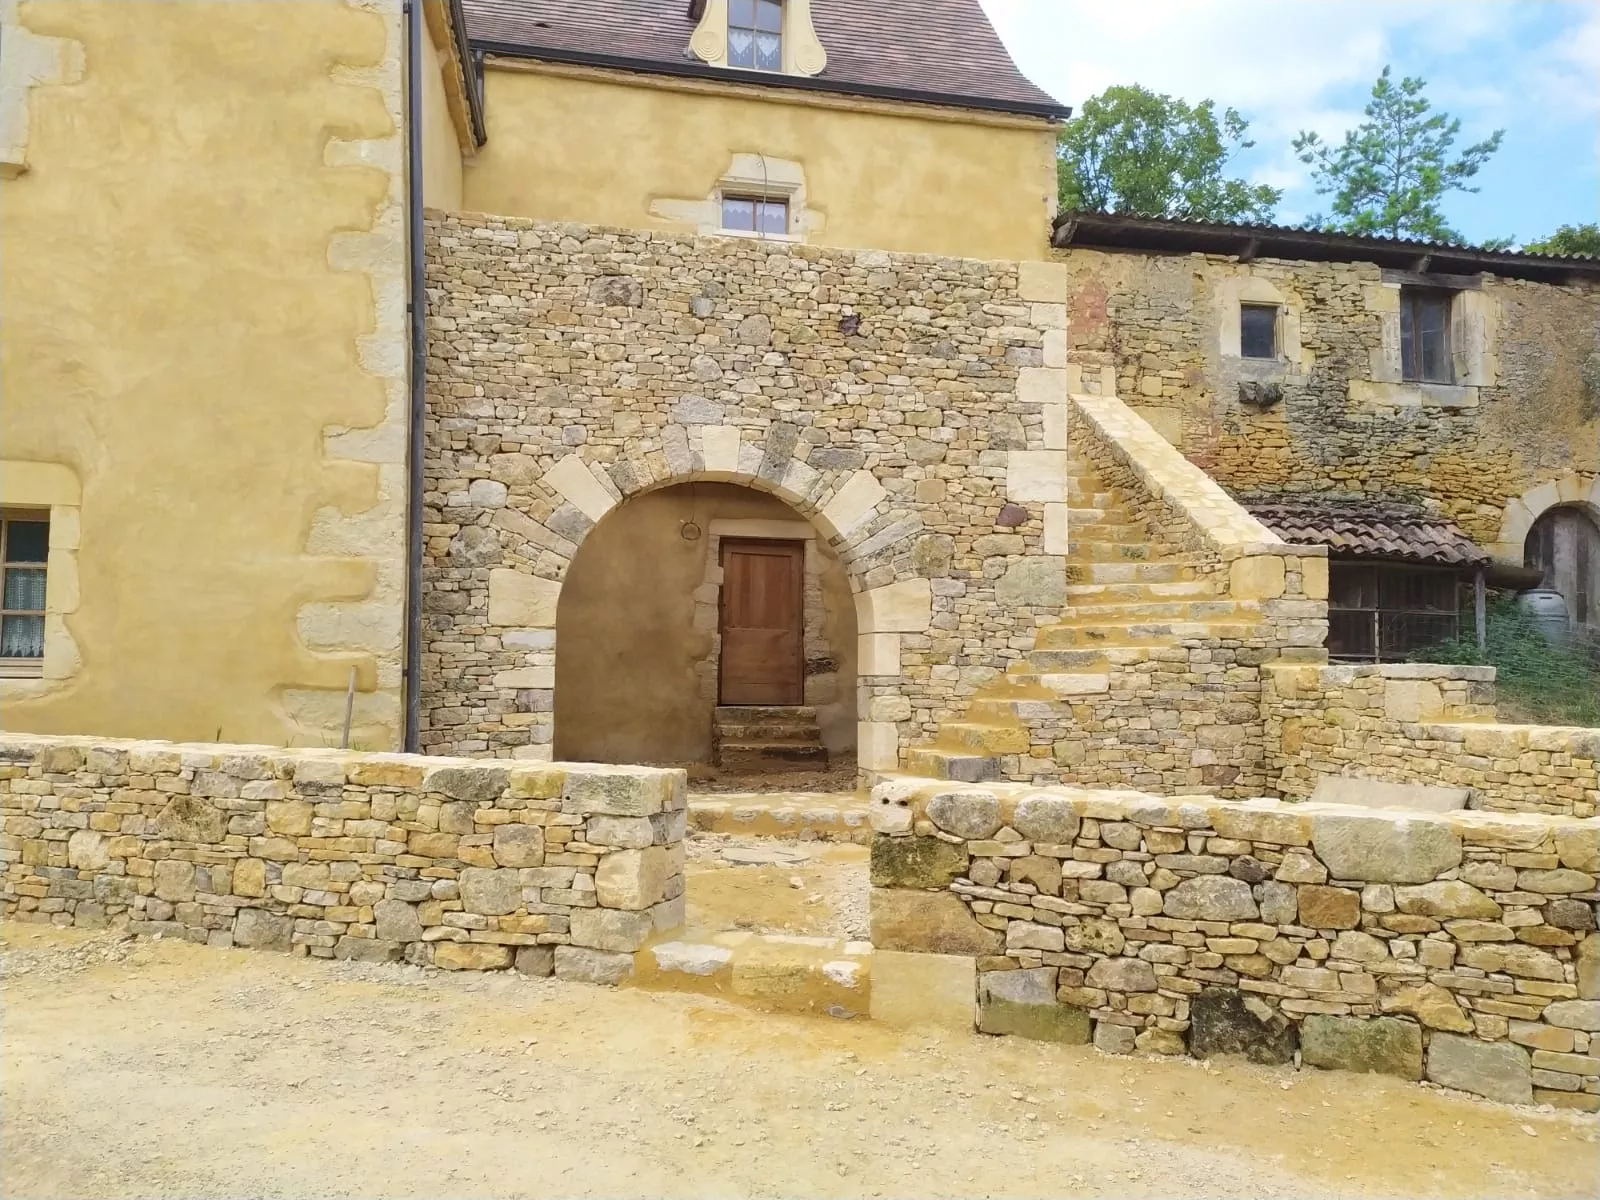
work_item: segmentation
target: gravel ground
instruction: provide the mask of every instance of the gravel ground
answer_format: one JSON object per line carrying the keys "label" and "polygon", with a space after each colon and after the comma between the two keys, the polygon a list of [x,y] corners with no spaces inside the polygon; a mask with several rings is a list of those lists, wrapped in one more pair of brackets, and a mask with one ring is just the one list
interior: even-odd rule
{"label": "gravel ground", "polygon": [[765,933],[781,933],[861,939],[869,938],[869,848],[862,845],[781,839],[751,835],[728,835],[693,832],[685,840],[687,924],[692,929],[745,929]]}
{"label": "gravel ground", "polygon": [[904,1033],[865,1022],[759,1015],[705,997],[604,989],[503,975],[467,977],[403,967],[347,964],[6,925],[0,1191],[7,1197],[1174,1197],[1595,1197],[1600,1166],[1594,1119],[1505,1108],[1374,1077],[1103,1057],[1094,1050],[952,1034]]}

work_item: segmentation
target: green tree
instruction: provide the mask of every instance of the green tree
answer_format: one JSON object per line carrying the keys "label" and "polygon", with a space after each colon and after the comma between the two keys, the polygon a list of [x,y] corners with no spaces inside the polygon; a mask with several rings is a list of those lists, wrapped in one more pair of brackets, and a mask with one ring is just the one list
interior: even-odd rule
{"label": "green tree", "polygon": [[1461,236],[1448,226],[1438,205],[1452,191],[1477,192],[1468,182],[1500,147],[1503,129],[1453,156],[1452,151],[1460,130],[1460,121],[1443,112],[1433,112],[1424,94],[1425,80],[1408,77],[1395,84],[1386,65],[1376,83],[1364,112],[1367,119],[1334,148],[1313,132],[1303,132],[1294,139],[1293,148],[1302,162],[1312,165],[1318,193],[1332,196],[1331,214],[1312,217],[1310,224],[1342,232],[1417,237],[1440,242],[1461,242]]}
{"label": "green tree", "polygon": [[1224,177],[1223,168],[1236,153],[1254,144],[1244,138],[1249,123],[1230,107],[1218,118],[1213,100],[1196,105],[1134,85],[1112,87],[1087,101],[1059,135],[1057,150],[1059,197],[1062,208],[1179,219],[1226,222],[1269,222],[1281,191]]}
{"label": "green tree", "polygon": [[1600,224],[1594,222],[1577,225],[1563,225],[1547,238],[1525,244],[1521,249],[1529,253],[1564,256],[1581,255],[1600,258]]}

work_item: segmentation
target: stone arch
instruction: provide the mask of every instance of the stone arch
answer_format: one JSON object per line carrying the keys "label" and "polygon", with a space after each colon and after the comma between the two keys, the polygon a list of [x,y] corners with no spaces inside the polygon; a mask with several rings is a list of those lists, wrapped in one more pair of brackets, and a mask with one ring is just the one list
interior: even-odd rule
{"label": "stone arch", "polygon": [[[491,674],[491,688],[511,695],[528,740],[512,749],[517,757],[552,758],[554,733],[556,626],[562,583],[580,546],[597,523],[626,500],[675,485],[703,481],[735,484],[775,496],[816,527],[843,568],[854,599],[859,699],[856,739],[858,763],[863,771],[894,770],[899,762],[901,713],[910,708],[901,695],[903,634],[927,632],[933,620],[933,586],[902,560],[905,540],[922,529],[921,519],[896,502],[879,477],[856,462],[863,456],[847,452],[831,463],[827,453],[804,448],[815,464],[798,455],[799,431],[790,425],[750,431],[762,440],[744,440],[738,427],[707,424],[667,425],[659,448],[603,464],[575,451],[560,458],[543,472],[531,489],[540,502],[492,521],[509,543],[499,545],[499,564],[488,569],[488,635],[499,639],[504,657],[515,658]],[[506,506],[505,488],[482,489],[485,504]]]}
{"label": "stone arch", "polygon": [[1600,525],[1600,476],[1573,472],[1557,479],[1546,481],[1507,501],[1503,508],[1498,540],[1489,548],[1496,559],[1522,566],[1526,538],[1537,520],[1551,509],[1559,507],[1575,507],[1585,512],[1591,519]]}

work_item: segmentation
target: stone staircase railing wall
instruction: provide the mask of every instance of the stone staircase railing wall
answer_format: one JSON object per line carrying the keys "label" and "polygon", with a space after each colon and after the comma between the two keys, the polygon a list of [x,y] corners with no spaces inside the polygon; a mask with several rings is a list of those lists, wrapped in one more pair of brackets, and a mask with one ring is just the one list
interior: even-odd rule
{"label": "stone staircase railing wall", "polygon": [[1469,808],[1588,817],[1600,814],[1600,729],[1496,723],[1492,667],[1420,664],[1302,666],[1285,664],[1264,668],[1262,712],[1275,791],[1289,799],[1309,797],[1319,778],[1330,775],[1470,789]]}
{"label": "stone staircase railing wall", "polygon": [[1600,1109],[1600,936],[1595,933],[1600,822],[1531,814],[1384,812],[1355,807],[1112,792],[900,780],[879,785],[873,798],[871,933],[876,950],[941,956],[952,980],[975,976],[978,1025],[987,1032],[1095,1045],[1112,1053],[1242,1054],[1256,1062],[1338,1068],[1419,1078],[1506,1102]]}
{"label": "stone staircase railing wall", "polygon": [[410,962],[454,969],[517,968],[527,973],[611,983],[631,973],[634,952],[651,936],[682,924],[686,780],[682,771],[586,764],[515,764],[420,756],[0,734],[1,914],[20,920],[88,928],[119,927],[221,946],[261,947],[327,958]]}

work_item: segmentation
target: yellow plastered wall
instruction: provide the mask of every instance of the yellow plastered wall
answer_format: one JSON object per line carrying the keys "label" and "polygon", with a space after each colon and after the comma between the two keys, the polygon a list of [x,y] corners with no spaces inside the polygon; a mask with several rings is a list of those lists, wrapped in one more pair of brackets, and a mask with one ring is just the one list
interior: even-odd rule
{"label": "yellow plastered wall", "polygon": [[822,218],[822,229],[807,239],[818,244],[992,259],[1041,259],[1048,255],[1049,218],[1055,201],[1054,128],[1046,123],[953,114],[901,104],[893,115],[883,103],[787,94],[773,88],[768,95],[640,77],[633,83],[615,75],[555,68],[524,70],[490,66],[485,78],[488,142],[465,172],[466,210],[636,228],[684,228],[650,212],[652,201],[704,200],[737,154],[758,154],[799,164],[804,173],[807,209]]}
{"label": "yellow plastered wall", "polygon": [[[76,597],[62,618],[75,660],[39,679],[0,680],[0,721],[9,729],[306,745],[337,744],[350,670],[356,668],[355,742],[386,749],[398,740],[403,586],[405,409],[403,187],[399,130],[402,32],[399,0],[34,0],[0,15],[35,39],[56,39],[74,73],[30,85],[23,167],[0,183],[0,443],[6,464],[49,464],[59,470],[15,469],[4,485],[8,503],[63,506],[59,498],[26,496],[31,477],[75,480]],[[75,581],[56,577],[53,530],[50,593]]]}
{"label": "yellow plastered wall", "polygon": [[463,169],[461,148],[449,111],[442,75],[441,56],[434,42],[432,28],[428,22],[423,22],[425,38],[422,50],[422,169],[424,202],[429,207],[459,211],[462,206]]}

